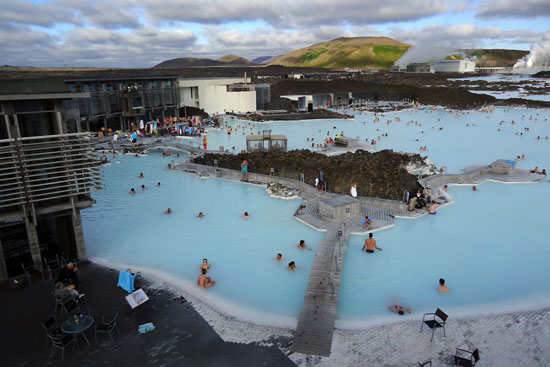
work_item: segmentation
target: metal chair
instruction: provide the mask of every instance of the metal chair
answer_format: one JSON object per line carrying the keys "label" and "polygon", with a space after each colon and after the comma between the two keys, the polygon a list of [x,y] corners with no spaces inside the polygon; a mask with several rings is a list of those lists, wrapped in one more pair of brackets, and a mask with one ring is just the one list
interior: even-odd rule
{"label": "metal chair", "polygon": [[[422,332],[423,325],[426,324],[432,331],[431,341],[433,341],[433,336],[436,328],[442,328],[444,333],[444,337],[446,337],[445,328],[446,320],[449,316],[438,308],[434,313],[427,313],[423,315],[423,318],[420,332]],[[427,320],[425,316],[428,316],[431,315]]]}
{"label": "metal chair", "polygon": [[76,334],[63,334],[62,336],[56,337],[58,336],[53,336],[48,334],[48,339],[49,337],[52,342],[52,350],[50,356],[51,358],[53,355],[53,351],[54,347],[60,349],[61,349],[61,362],[63,362],[64,354],[64,349],[68,346],[74,343],[73,348],[73,352],[74,350],[74,345],[76,345],[79,351],[80,351],[78,343],[76,339]]}
{"label": "metal chair", "polygon": [[44,279],[44,275],[41,269],[37,268],[35,264],[33,263],[25,264],[21,263],[25,276],[26,275],[28,282],[29,285],[31,285],[31,278],[34,273],[40,273],[42,277],[43,281]]}
{"label": "metal chair", "polygon": [[427,360],[423,362],[418,362],[418,367],[429,367],[427,366],[431,367],[432,365],[432,364],[431,360]]}
{"label": "metal chair", "polygon": [[[54,316],[50,316],[50,318],[43,323],[42,324],[42,325],[45,330],[47,335],[50,335],[55,337],[58,336],[62,336],[63,334],[59,325],[57,321]],[[50,338],[47,338],[47,344],[48,346],[50,342]]]}
{"label": "metal chair", "polygon": [[472,351],[467,350],[463,349],[457,348],[454,357],[454,365],[456,365],[468,367],[472,367],[476,365],[480,358],[479,355],[479,351],[477,348]]}
{"label": "metal chair", "polygon": [[73,296],[67,298],[63,298],[59,297],[54,293],[56,292],[51,292],[54,298],[56,303],[55,304],[54,313],[58,312],[57,311],[58,307],[61,307],[63,310],[63,306],[70,301],[76,301],[76,298]]}
{"label": "metal chair", "polygon": [[42,258],[50,281],[54,279],[54,271],[62,267],[62,263],[58,256],[55,255],[51,256]]}
{"label": "metal chair", "polygon": [[73,299],[65,303],[62,307],[63,311],[65,311],[67,315],[68,316],[73,313],[76,312],[80,312],[80,307],[78,301],[77,301]]}
{"label": "metal chair", "polygon": [[112,342],[114,343],[114,339],[112,337],[112,332],[113,332],[115,328],[119,336],[120,334],[116,321],[118,314],[117,312],[109,322],[105,322],[104,317],[102,318],[102,322],[100,325],[96,325],[95,328],[95,333],[96,345],[97,343],[97,333],[107,333],[109,336]]}

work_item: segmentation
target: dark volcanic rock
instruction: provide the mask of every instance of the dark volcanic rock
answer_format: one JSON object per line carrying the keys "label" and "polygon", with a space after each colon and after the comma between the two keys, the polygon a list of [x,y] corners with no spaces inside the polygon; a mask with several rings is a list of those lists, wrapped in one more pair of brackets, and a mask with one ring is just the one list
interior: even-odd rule
{"label": "dark volcanic rock", "polygon": [[268,175],[272,166],[275,170],[275,175],[298,180],[301,172],[305,174],[305,182],[313,186],[321,166],[324,169],[329,192],[348,194],[352,182],[358,183],[358,195],[397,200],[401,200],[405,189],[410,190],[418,187],[416,177],[408,172],[405,167],[412,164],[419,166],[426,165],[424,158],[417,154],[396,153],[390,150],[385,150],[373,153],[361,150],[354,152],[330,157],[323,154],[312,152],[308,150],[295,150],[284,153],[280,151],[243,153],[237,155],[209,154],[194,159],[194,163],[209,165],[213,165],[213,159],[218,160],[219,167],[240,170],[240,163],[246,159],[249,163],[249,171]]}

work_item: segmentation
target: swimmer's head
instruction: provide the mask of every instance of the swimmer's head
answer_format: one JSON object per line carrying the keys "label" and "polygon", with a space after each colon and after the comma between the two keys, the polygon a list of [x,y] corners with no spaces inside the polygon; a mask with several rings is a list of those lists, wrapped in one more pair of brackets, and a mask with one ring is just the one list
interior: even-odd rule
{"label": "swimmer's head", "polygon": [[369,238],[372,238],[373,236],[372,232],[370,233],[369,234]]}
{"label": "swimmer's head", "polygon": [[439,281],[439,283],[441,286],[445,285],[445,280],[442,278],[440,278]]}
{"label": "swimmer's head", "polygon": [[278,253],[277,256],[278,259],[282,258],[282,254],[280,253]]}
{"label": "swimmer's head", "polygon": [[304,240],[300,240],[300,243],[298,244],[303,245],[305,244],[305,241]]}
{"label": "swimmer's head", "polygon": [[204,258],[203,261],[203,263],[207,263],[208,262],[206,258]]}

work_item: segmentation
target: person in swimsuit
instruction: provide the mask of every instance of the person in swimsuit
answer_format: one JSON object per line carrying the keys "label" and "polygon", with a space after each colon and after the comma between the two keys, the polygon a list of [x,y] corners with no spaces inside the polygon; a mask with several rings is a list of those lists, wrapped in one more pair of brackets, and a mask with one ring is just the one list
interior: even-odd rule
{"label": "person in swimsuit", "polygon": [[447,287],[445,284],[445,280],[442,278],[440,278],[439,281],[440,286],[436,289],[440,292],[444,293],[448,293],[449,291],[448,285]]}
{"label": "person in swimsuit", "polygon": [[204,217],[204,214],[201,212],[199,212],[198,217],[200,218]]}
{"label": "person in swimsuit", "polygon": [[366,252],[369,253],[374,253],[374,249],[376,249],[380,251],[382,251],[382,248],[379,248],[376,243],[376,240],[373,239],[373,234],[371,233],[373,232],[369,233],[369,238],[366,239],[364,245],[362,249],[362,251],[366,249]]}
{"label": "person in swimsuit", "polygon": [[435,215],[436,214],[437,206],[436,202],[433,199],[431,202],[431,205],[429,205],[428,210],[429,214]]}
{"label": "person in swimsuit", "polygon": [[135,190],[133,189],[135,188],[131,188],[130,194],[136,194]]}
{"label": "person in swimsuit", "polygon": [[244,160],[241,165],[241,170],[242,176],[241,181],[248,181],[248,171],[247,173],[248,168],[248,164],[247,160]]}
{"label": "person in swimsuit", "polygon": [[137,177],[140,178],[144,178],[144,174],[143,173],[139,173],[141,174]]}
{"label": "person in swimsuit", "polygon": [[202,264],[201,262],[200,267],[201,271],[203,269],[207,270],[210,269],[210,265],[207,260],[208,259],[204,258]]}
{"label": "person in swimsuit", "polygon": [[171,214],[172,212],[170,208],[169,208],[163,213],[166,214]]}
{"label": "person in swimsuit", "polygon": [[145,185],[141,185],[141,189],[143,190],[147,190],[146,189]]}
{"label": "person in swimsuit", "polygon": [[363,226],[363,230],[368,229],[372,229],[372,223],[373,223],[371,218],[367,216],[366,216],[364,220],[362,222]]}
{"label": "person in swimsuit", "polygon": [[390,306],[388,307],[391,312],[396,312],[400,315],[404,315],[404,314],[405,309],[408,313],[411,313],[413,311],[409,308],[404,308],[403,306],[395,304],[397,305],[392,306],[394,307]]}
{"label": "person in swimsuit", "polygon": [[283,258],[281,253],[278,253],[276,257],[276,261],[281,262],[283,261]]}
{"label": "person in swimsuit", "polygon": [[288,269],[289,271],[293,271],[294,270],[296,266],[294,261],[291,261],[288,265]]}
{"label": "person in swimsuit", "polygon": [[311,250],[313,249],[308,246],[307,246],[304,240],[300,240],[300,242],[297,246],[298,248],[303,249],[307,248],[307,249]]}
{"label": "person in swimsuit", "polygon": [[243,215],[241,215],[241,218],[246,219],[250,218],[250,214],[249,216],[248,212],[245,211]]}
{"label": "person in swimsuit", "polygon": [[160,187],[161,185],[161,183],[159,182],[157,182],[157,187]]}
{"label": "person in swimsuit", "polygon": [[211,278],[205,275],[207,271],[206,269],[202,268],[201,270],[201,274],[199,275],[198,280],[197,282],[199,287],[206,288],[208,288],[214,285],[215,283],[215,281],[211,280]]}

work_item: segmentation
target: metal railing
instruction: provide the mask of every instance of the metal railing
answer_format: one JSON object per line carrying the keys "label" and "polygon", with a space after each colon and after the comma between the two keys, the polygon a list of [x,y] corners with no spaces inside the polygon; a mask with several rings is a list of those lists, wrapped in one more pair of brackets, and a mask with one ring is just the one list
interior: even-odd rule
{"label": "metal railing", "polygon": [[0,208],[24,204],[30,204],[42,201],[87,194],[102,188],[102,178],[100,168],[100,163],[93,151],[92,145],[94,141],[88,133],[54,135],[16,138],[0,140]]}

